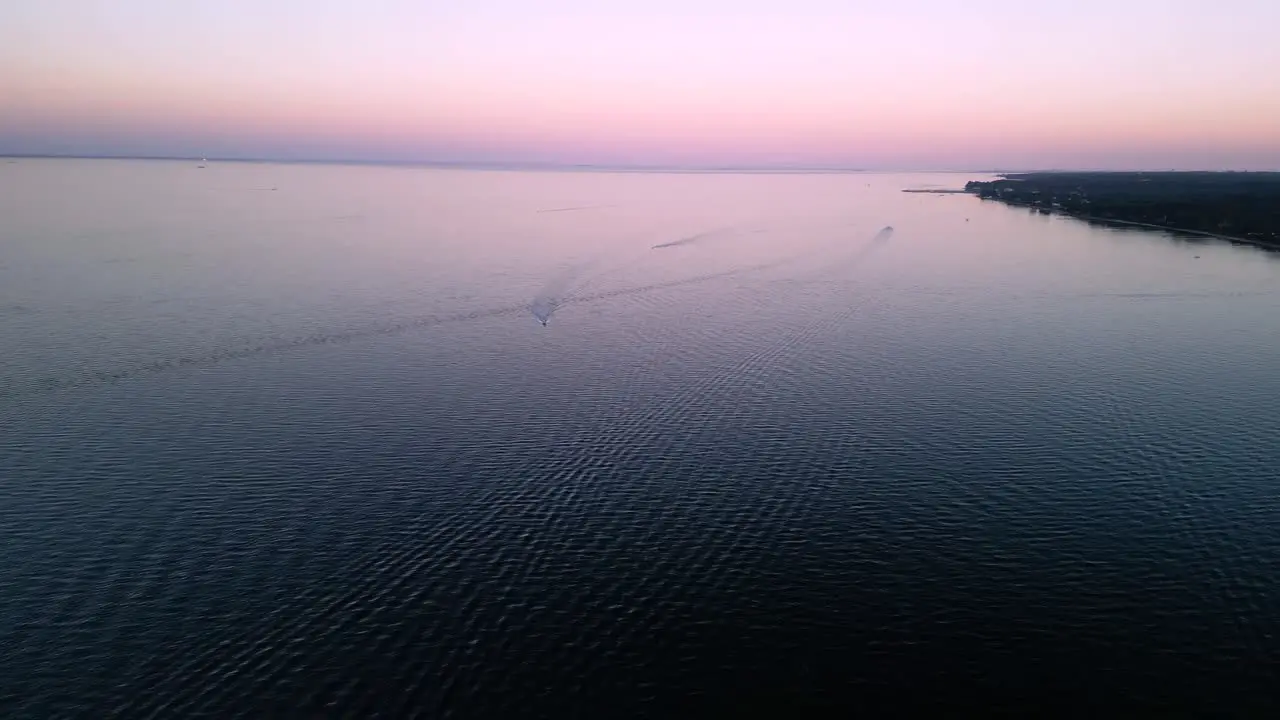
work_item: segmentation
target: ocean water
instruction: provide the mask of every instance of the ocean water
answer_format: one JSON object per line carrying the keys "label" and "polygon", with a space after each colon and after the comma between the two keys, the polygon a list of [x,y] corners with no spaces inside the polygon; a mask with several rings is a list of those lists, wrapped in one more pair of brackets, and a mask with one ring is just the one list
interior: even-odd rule
{"label": "ocean water", "polygon": [[1268,713],[1280,706],[1280,255],[1224,243],[1097,227],[959,196],[904,194],[903,187],[958,187],[975,175],[535,173],[388,167],[23,159],[0,167],[0,717],[661,717],[773,709],[786,714],[890,708]]}

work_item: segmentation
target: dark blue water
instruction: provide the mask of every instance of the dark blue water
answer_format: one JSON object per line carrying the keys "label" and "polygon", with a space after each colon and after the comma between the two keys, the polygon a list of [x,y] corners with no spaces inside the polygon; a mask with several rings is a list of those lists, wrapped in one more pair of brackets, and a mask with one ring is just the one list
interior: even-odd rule
{"label": "dark blue water", "polygon": [[901,194],[902,187],[961,184],[968,177],[865,175],[782,176],[533,174],[346,167],[26,160],[0,168],[0,676],[3,717],[617,717],[893,708],[1267,713],[1280,701],[1280,259],[1253,249],[1087,226],[960,197]]}

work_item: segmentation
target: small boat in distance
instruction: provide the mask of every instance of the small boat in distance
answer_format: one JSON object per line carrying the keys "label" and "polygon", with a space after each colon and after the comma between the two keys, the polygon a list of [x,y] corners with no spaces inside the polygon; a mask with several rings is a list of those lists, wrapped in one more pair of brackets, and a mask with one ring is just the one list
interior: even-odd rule
{"label": "small boat in distance", "polygon": [[198,169],[202,169],[206,167],[207,159],[207,158],[202,157],[198,166],[197,165]]}

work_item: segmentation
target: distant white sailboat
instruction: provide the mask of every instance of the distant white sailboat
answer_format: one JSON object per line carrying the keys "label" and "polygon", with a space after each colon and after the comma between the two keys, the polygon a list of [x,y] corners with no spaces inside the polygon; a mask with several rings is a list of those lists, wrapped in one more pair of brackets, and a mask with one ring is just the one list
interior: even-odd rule
{"label": "distant white sailboat", "polygon": [[198,164],[198,168],[206,168],[207,158],[202,157],[199,166]]}

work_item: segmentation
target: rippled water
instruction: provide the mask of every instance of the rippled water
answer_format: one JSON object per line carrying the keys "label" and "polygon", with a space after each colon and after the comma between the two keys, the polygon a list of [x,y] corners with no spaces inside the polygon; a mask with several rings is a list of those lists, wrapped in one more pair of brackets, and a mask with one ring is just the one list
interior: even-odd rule
{"label": "rippled water", "polygon": [[1085,225],[958,196],[903,194],[902,187],[959,186],[970,176],[546,174],[295,165],[25,160],[0,166],[0,716],[9,717],[650,717],[730,710],[907,707],[1276,710],[1280,651],[1280,256],[1242,247]]}

